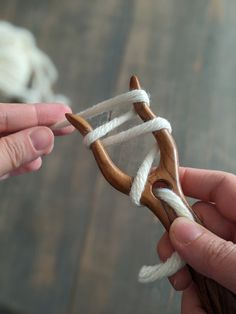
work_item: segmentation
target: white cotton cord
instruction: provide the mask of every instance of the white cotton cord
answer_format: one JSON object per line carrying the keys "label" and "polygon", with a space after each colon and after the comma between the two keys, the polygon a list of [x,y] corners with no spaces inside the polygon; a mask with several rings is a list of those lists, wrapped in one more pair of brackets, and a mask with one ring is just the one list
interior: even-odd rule
{"label": "white cotton cord", "polygon": [[123,124],[136,116],[136,114],[134,110],[131,110],[120,116],[115,118],[108,122],[98,127],[94,130],[88,133],[84,138],[84,144],[89,147],[93,142],[103,137],[112,130]]}
{"label": "white cotton cord", "polygon": [[20,101],[32,103],[35,102],[58,102],[69,103],[68,99],[62,95],[55,94],[52,88],[58,77],[57,71],[54,65],[47,55],[38,48],[34,37],[31,32],[24,28],[17,27],[5,21],[0,21],[0,92],[1,101],[7,101],[15,98]]}
{"label": "white cotton cord", "polygon": [[132,202],[136,204],[137,206],[141,206],[140,201],[141,196],[144,190],[149,173],[155,157],[156,155],[159,151],[157,144],[155,142],[155,145],[150,151],[145,158],[143,162],[139,168],[134,178],[129,196],[131,197]]}
{"label": "white cotton cord", "polygon": [[183,202],[179,196],[171,190],[169,189],[163,188],[161,189],[156,189],[155,195],[159,198],[163,200],[165,202],[172,208],[173,208],[178,217],[184,217],[194,221],[193,215],[192,214],[187,207]]}
{"label": "white cotton cord", "polygon": [[130,140],[138,136],[146,134],[150,132],[158,131],[164,128],[171,132],[171,125],[166,119],[159,117],[153,119],[136,126],[133,127],[125,131],[119,133],[115,135],[108,137],[103,140],[103,144],[106,146],[125,142]]}
{"label": "white cotton cord", "polygon": [[[101,102],[87,109],[77,113],[75,114],[87,119],[85,118],[90,118],[102,113],[115,109],[123,107],[128,107],[128,108],[135,103],[141,102],[145,102],[148,106],[149,104],[149,97],[146,91],[141,89],[137,89],[119,95],[110,99]],[[60,129],[64,127],[69,126],[70,124],[67,120],[63,120],[58,122],[51,127],[53,131],[54,130]]]}
{"label": "white cotton cord", "polygon": [[84,118],[92,117],[98,114],[100,114],[104,112],[109,111],[115,108],[116,109],[122,107],[130,107],[132,104],[140,102],[144,102],[149,105],[149,98],[145,90],[139,89],[135,89],[137,90],[132,90],[109,99],[99,103],[79,113],[78,114]]}
{"label": "white cotton cord", "polygon": [[174,274],[185,265],[185,263],[181,258],[177,252],[174,252],[166,261],[157,265],[151,266],[143,266],[140,270],[138,278],[139,282],[144,283],[149,283],[163,278],[167,276],[171,276]]}
{"label": "white cotton cord", "polygon": [[[139,273],[139,282],[145,283],[152,282],[156,280],[164,277],[168,277],[172,275],[182,268],[185,264],[185,263],[176,251],[166,261],[157,265],[151,266],[143,266]],[[175,212],[179,217],[185,217],[193,221],[195,221],[192,214],[177,194],[170,190],[165,188],[160,188],[155,190],[155,195],[160,199],[167,203]]]}

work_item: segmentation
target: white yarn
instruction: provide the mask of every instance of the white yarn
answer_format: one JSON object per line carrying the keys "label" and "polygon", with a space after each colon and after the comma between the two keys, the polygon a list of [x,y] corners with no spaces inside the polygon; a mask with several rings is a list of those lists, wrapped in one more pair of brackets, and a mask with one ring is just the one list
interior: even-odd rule
{"label": "white yarn", "polygon": [[144,102],[149,105],[149,99],[148,95],[145,90],[139,89],[135,90],[132,90],[123,94],[121,94],[112,98],[99,103],[94,106],[87,109],[78,114],[85,118],[91,117],[109,110],[111,110],[114,108],[128,106],[134,103],[139,102]]}
{"label": "white yarn", "polygon": [[124,142],[132,139],[135,137],[151,132],[158,131],[164,128],[170,131],[171,133],[171,127],[169,123],[166,119],[159,117],[153,119],[143,123],[137,126],[135,126],[126,131],[121,132],[115,135],[108,137],[107,138],[103,140],[104,145],[110,145]]}
{"label": "white yarn", "polygon": [[[168,121],[158,116],[157,118],[150,120],[139,125],[131,128],[130,129],[109,137],[103,140],[103,144],[106,146],[125,142],[130,140],[136,137],[150,132],[157,131],[163,128],[165,128],[171,131],[170,125]],[[121,117],[116,118],[90,132],[84,137],[84,141],[87,146],[90,146],[93,142],[107,134],[111,130],[127,121],[128,121],[127,117],[121,116]],[[112,126],[115,125],[115,127]]]}
{"label": "white yarn", "polygon": [[140,270],[138,278],[140,282],[144,283],[148,283],[153,282],[164,277],[173,275],[174,274],[185,265],[185,263],[181,258],[177,252],[174,252],[165,262],[152,266],[143,266]]}
{"label": "white yarn", "polygon": [[[151,266],[143,266],[139,273],[139,281],[143,283],[152,282],[158,279],[168,276],[168,277],[174,274],[183,267],[185,263],[182,259],[177,252],[174,252],[166,261],[157,265]],[[192,214],[187,207],[183,202],[179,196],[170,190],[165,188],[156,189],[155,194],[156,196],[168,204],[174,210],[177,215],[181,217],[185,217],[193,221],[194,219]]]}
{"label": "white yarn", "polygon": [[[110,110],[115,107],[125,106],[123,105],[129,106],[134,103],[141,102],[145,102],[149,105],[149,99],[147,93],[143,90],[134,90],[127,93],[123,94],[102,102],[78,114],[85,118]],[[112,136],[110,136],[102,140],[104,145],[110,145],[120,143],[149,132],[152,132],[160,130],[164,128],[171,132],[171,124],[165,119],[158,117],[148,121]],[[139,276],[139,281],[144,283],[147,282],[151,282],[164,277],[173,275],[175,273],[185,265],[185,263],[178,254],[176,251],[166,261],[154,266],[143,266],[140,271]],[[130,196],[132,200],[136,205],[140,205],[140,200],[150,171],[155,157],[159,151],[156,143],[147,155],[138,170],[131,187]],[[112,130],[116,128],[131,119],[137,114],[135,112],[132,108],[132,110],[98,127],[87,134],[84,138],[84,142],[88,147],[95,141],[103,137]],[[158,198],[170,205],[178,216],[182,216],[194,220],[192,215],[179,196],[169,189],[156,189],[155,192]],[[66,121],[61,121],[51,128],[53,129],[64,127],[70,124]]]}
{"label": "white yarn", "polygon": [[57,95],[53,93],[52,86],[56,81],[58,76],[56,68],[48,56],[37,47],[35,39],[30,31],[26,29],[18,27],[4,21],[0,21],[0,93],[1,101],[7,101],[15,98],[25,102],[40,102],[40,101],[68,103],[68,99],[62,95]]}
{"label": "white yarn", "polygon": [[[129,108],[133,103],[140,102],[145,102],[148,106],[149,104],[149,98],[145,90],[137,89],[139,90],[133,90],[123,94],[117,96],[107,100],[101,102],[87,109],[80,112],[76,113],[76,115],[80,115],[81,117],[86,118],[92,117],[115,108],[127,107]],[[70,125],[70,124],[67,120],[63,120],[58,122],[52,126],[52,130],[57,130]],[[116,127],[122,124],[117,124],[117,125],[113,127]],[[107,123],[108,125],[111,121]],[[132,116],[130,116],[131,120]],[[124,122],[127,121],[126,119]]]}
{"label": "white yarn", "polygon": [[148,176],[149,173],[156,154],[160,151],[159,150],[157,144],[155,144],[155,145],[150,151],[145,158],[143,162],[139,168],[133,181],[130,193],[131,200],[138,206],[141,206],[140,201],[142,193],[145,187]]}
{"label": "white yarn", "polygon": [[178,217],[179,216],[187,218],[193,221],[194,219],[192,214],[187,207],[183,202],[182,199],[171,190],[166,188],[161,188],[163,189],[156,189],[156,193],[155,193],[158,197],[159,198],[166,202],[170,207],[174,209],[174,210]]}
{"label": "white yarn", "polygon": [[112,130],[116,128],[129,120],[136,116],[135,112],[132,110],[131,110],[120,116],[115,118],[108,122],[98,127],[94,130],[88,133],[84,138],[84,143],[86,146],[90,146],[93,142],[103,137]]}

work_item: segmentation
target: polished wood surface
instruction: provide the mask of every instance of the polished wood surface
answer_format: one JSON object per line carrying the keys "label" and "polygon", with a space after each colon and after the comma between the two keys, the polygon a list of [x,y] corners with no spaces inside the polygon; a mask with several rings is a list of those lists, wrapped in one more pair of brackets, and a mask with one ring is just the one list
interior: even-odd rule
{"label": "polished wood surface", "polygon": [[[179,152],[181,165],[225,170],[236,173],[236,127],[235,50],[236,4],[234,0],[206,0],[192,1],[159,0],[141,1],[113,0],[109,1],[61,0],[1,0],[0,5],[0,17],[32,31],[36,37],[39,45],[54,60],[60,75],[56,90],[69,95],[74,111],[79,111],[97,102],[127,90],[128,80],[131,74],[136,74],[141,78],[143,87],[150,91],[153,110],[171,122]],[[41,314],[84,313],[93,314],[138,313],[180,313],[179,293],[174,292],[166,280],[150,285],[142,285],[136,282],[140,265],[157,262],[155,250],[156,243],[163,231],[161,225],[155,222],[151,213],[145,209],[133,206],[127,197],[116,192],[107,184],[98,171],[90,152],[84,147],[78,134],[74,134],[68,137],[57,139],[54,152],[44,160],[44,166],[38,173],[1,182],[0,239],[0,302],[23,313]],[[142,144],[135,142],[112,149],[111,154],[120,166],[125,166],[128,173],[134,172],[149,147],[149,141],[145,138]]]}

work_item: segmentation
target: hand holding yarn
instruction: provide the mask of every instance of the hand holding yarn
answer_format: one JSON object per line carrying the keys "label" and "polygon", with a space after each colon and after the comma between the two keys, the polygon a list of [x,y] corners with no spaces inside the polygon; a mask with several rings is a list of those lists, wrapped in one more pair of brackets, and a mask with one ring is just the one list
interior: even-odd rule
{"label": "hand holding yarn", "polygon": [[70,112],[70,108],[64,105],[58,104],[41,104],[32,105],[26,104],[0,104],[0,157],[1,161],[0,166],[0,179],[4,179],[12,175],[16,175],[37,170],[39,169],[42,163],[42,156],[48,154],[52,151],[54,142],[54,135],[61,135],[69,133],[74,129],[71,127],[63,128],[53,133],[49,127],[54,124],[63,117],[66,112]]}
{"label": "hand holding yarn", "polygon": [[[183,259],[197,271],[208,277],[212,278],[223,286],[236,293],[236,211],[235,207],[236,199],[236,176],[225,172],[185,168],[181,168],[180,174],[182,186],[184,193],[189,196],[201,200],[193,205],[193,209],[203,222],[207,229],[185,218],[177,218],[171,226],[169,234],[165,233],[158,245],[158,252],[162,260],[166,260],[175,250]],[[177,290],[183,290],[182,307],[182,313],[205,313],[201,306],[195,287],[188,272],[187,268],[184,268],[170,278],[170,281]]]}

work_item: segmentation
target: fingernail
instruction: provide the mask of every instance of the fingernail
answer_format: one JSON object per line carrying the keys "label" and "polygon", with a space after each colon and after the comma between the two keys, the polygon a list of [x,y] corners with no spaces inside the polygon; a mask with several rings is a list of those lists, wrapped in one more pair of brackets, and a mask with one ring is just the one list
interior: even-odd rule
{"label": "fingernail", "polygon": [[37,128],[30,134],[30,138],[34,147],[37,151],[42,151],[48,148],[52,145],[52,139],[51,132],[49,129],[45,128]]}
{"label": "fingernail", "polygon": [[203,234],[204,230],[200,225],[185,218],[180,217],[182,218],[177,218],[173,223],[170,229],[170,236],[172,241],[178,242],[181,244],[187,245],[198,238]]}

